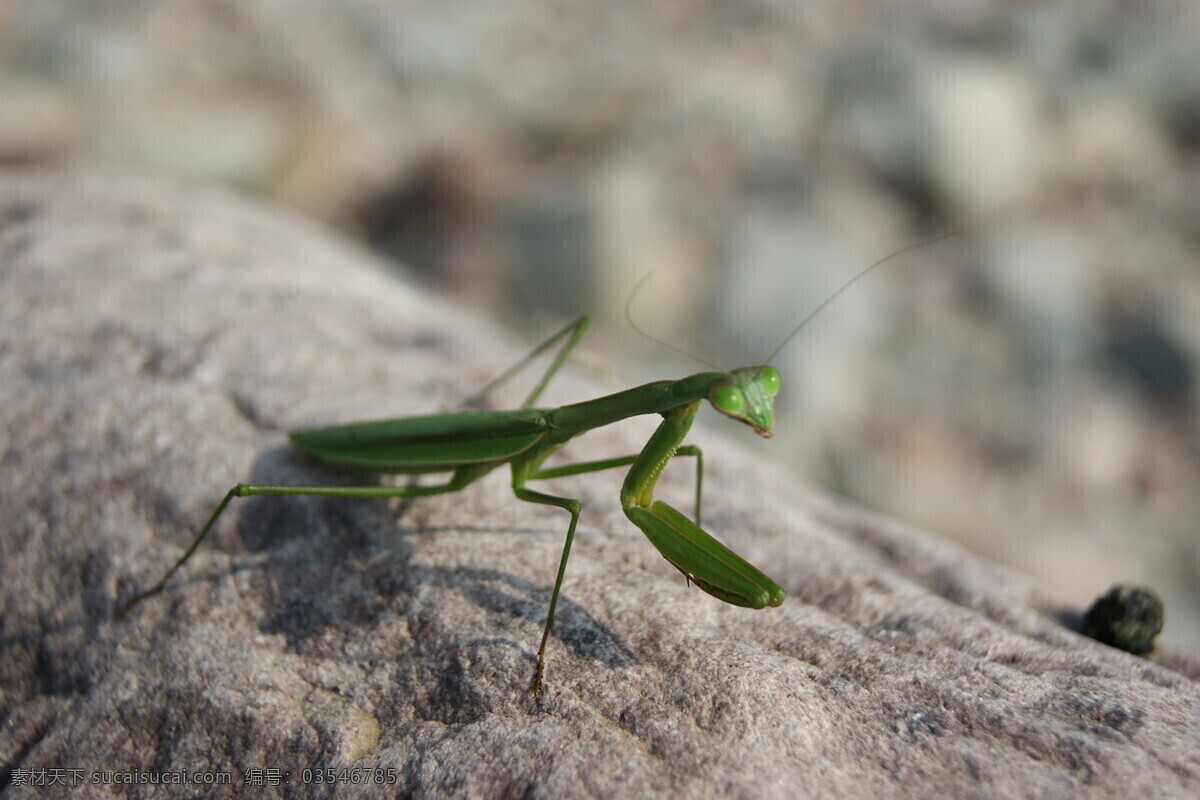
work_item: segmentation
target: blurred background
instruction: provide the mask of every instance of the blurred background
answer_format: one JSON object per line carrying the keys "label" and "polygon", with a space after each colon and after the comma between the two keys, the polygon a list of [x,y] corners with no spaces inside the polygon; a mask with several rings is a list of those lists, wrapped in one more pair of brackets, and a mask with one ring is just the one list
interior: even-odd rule
{"label": "blurred background", "polygon": [[[774,362],[786,378],[776,435],[761,452],[827,488],[1034,575],[1081,609],[1119,580],[1149,584],[1167,601],[1166,639],[1200,648],[1200,457],[1194,365],[1200,354],[1200,5],[1193,2],[910,0],[543,2],[317,0],[0,0],[0,163],[7,166],[76,163],[234,187],[328,223],[415,272],[429,284],[534,339],[586,310],[602,320],[588,345],[626,385],[705,369],[638,336],[625,321],[624,306],[639,278],[656,270],[632,304],[635,320],[652,334],[728,368],[762,362],[796,323],[862,268],[907,245],[953,229],[962,234],[902,255],[839,296]],[[709,417],[710,427],[749,438]]]}

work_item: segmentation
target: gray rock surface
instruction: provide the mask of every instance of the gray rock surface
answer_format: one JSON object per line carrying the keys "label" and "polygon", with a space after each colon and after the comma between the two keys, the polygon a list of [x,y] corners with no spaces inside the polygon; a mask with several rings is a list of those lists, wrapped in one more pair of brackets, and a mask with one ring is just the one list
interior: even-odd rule
{"label": "gray rock surface", "polygon": [[[846,507],[747,455],[733,439],[750,433],[711,416],[693,435],[707,453],[706,527],[775,578],[790,594],[783,607],[756,612],[727,606],[686,585],[619,512],[620,471],[558,480],[554,489],[586,504],[551,644],[547,694],[535,703],[526,690],[567,516],[514,500],[502,469],[460,494],[393,503],[302,498],[241,500],[166,591],[115,621],[114,608],[163,574],[233,482],[362,483],[292,452],[284,434],[295,427],[450,409],[528,347],[386,274],[369,256],[306,224],[221,193],[96,175],[9,172],[0,176],[0,719],[0,764],[7,797],[45,796],[37,781],[87,782],[56,796],[192,797],[198,786],[117,785],[113,773],[225,772],[235,781],[211,796],[233,796],[262,776],[258,796],[685,797],[1194,797],[1200,793],[1200,658],[1171,650],[1141,659],[1074,634],[1078,614],[1030,581],[898,524]],[[571,461],[635,452],[654,422],[639,420],[584,437],[562,454]],[[564,373],[545,400],[557,404],[617,389]],[[673,466],[659,494],[687,509],[691,469]]]}

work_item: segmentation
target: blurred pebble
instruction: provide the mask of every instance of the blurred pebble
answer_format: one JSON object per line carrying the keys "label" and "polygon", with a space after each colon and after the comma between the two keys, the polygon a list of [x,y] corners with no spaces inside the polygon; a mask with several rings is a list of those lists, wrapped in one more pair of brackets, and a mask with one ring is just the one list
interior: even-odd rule
{"label": "blurred pebble", "polygon": [[1113,647],[1135,654],[1145,654],[1154,648],[1154,640],[1161,631],[1164,623],[1164,604],[1153,591],[1147,588],[1129,585],[1117,585],[1096,601],[1084,615],[1083,634]]}

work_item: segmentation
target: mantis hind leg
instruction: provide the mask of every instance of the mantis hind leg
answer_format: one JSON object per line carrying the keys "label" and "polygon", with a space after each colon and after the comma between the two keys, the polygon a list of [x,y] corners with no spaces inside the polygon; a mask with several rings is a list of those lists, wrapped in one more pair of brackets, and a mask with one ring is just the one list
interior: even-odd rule
{"label": "mantis hind leg", "polygon": [[302,486],[247,484],[237,484],[229,490],[181,557],[174,563],[157,583],[149,589],[136,594],[118,609],[117,616],[122,617],[137,604],[143,600],[161,592],[171,578],[191,557],[214,527],[217,521],[234,498],[243,497],[277,495],[292,495],[371,499],[402,497],[425,496],[458,491],[489,470],[473,465],[457,469],[446,483],[426,486]]}
{"label": "mantis hind leg", "polygon": [[592,317],[585,315],[572,322],[539,345],[519,362],[508,369],[477,392],[464,400],[463,406],[467,408],[477,407],[492,391],[518,373],[536,358],[564,337],[568,340],[562,345],[551,364],[519,408],[531,408],[549,382],[560,368],[586,331],[594,321]]}

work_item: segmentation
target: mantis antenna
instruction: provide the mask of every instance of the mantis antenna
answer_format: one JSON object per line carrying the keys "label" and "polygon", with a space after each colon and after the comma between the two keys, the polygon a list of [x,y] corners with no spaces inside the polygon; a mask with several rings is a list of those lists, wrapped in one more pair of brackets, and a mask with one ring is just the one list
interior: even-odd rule
{"label": "mantis antenna", "polygon": [[[956,235],[961,232],[956,230],[939,234],[906,246],[878,260],[849,279],[823,301],[800,322],[781,342],[763,363],[771,364],[784,347],[813,319],[840,295],[860,279],[884,264],[907,253]],[[639,281],[629,295],[625,307],[626,320],[633,329],[646,338],[662,347],[721,371],[723,369],[709,361],[649,334],[634,321],[631,312],[633,301],[656,271],[651,269]]]}
{"label": "mantis antenna", "polygon": [[631,312],[632,304],[635,298],[655,272],[652,268],[639,281],[628,297],[625,307],[625,314],[628,324],[641,335],[653,342],[667,349],[709,366],[718,371],[724,372],[725,370],[709,361],[662,340],[648,333],[634,321]]}
{"label": "mantis antenna", "polygon": [[878,267],[904,254],[958,234],[961,231],[950,231],[933,236],[904,247],[882,258],[859,272],[848,280],[822,302],[799,323],[782,341],[766,360],[764,364],[771,364],[784,347],[814,318],[841,294],[860,279]]}

